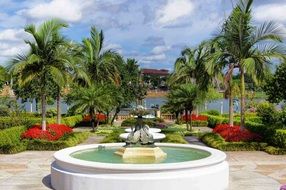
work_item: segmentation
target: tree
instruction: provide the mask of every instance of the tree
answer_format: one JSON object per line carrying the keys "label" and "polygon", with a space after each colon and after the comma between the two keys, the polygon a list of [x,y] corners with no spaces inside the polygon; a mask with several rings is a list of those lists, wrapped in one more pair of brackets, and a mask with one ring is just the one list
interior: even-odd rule
{"label": "tree", "polygon": [[75,90],[72,91],[68,96],[68,102],[73,102],[73,104],[71,108],[70,109],[76,112],[78,112],[82,113],[87,112],[90,114],[91,118],[92,130],[95,131],[96,125],[95,126],[96,116],[96,112],[101,112],[105,110],[109,105],[110,102],[109,102],[112,98],[112,94],[108,93],[108,89],[104,86],[100,85],[92,85],[88,88],[80,87]]}
{"label": "tree", "polygon": [[253,0],[240,0],[223,25],[220,37],[224,38],[225,45],[228,52],[233,57],[235,65],[239,70],[240,74],[241,108],[241,127],[244,128],[245,118],[245,74],[250,74],[255,82],[258,82],[263,80],[267,71],[269,70],[269,65],[271,64],[272,58],[282,58],[285,54],[285,50],[283,46],[283,34],[280,26],[272,22],[266,22],[258,27],[253,26],[251,22],[251,9]]}
{"label": "tree", "polygon": [[285,92],[286,86],[286,61],[285,61],[280,65],[279,65],[274,74],[275,75],[269,75],[266,80],[265,83],[262,87],[268,97],[267,100],[272,103],[279,103],[282,101],[286,101],[286,90]]}
{"label": "tree", "polygon": [[99,33],[95,27],[91,27],[91,31],[90,33],[91,37],[89,38],[84,39],[82,43],[82,60],[88,74],[91,80],[91,82],[96,83],[100,83],[102,84],[107,82],[111,82],[115,84],[119,84],[120,80],[120,77],[117,66],[118,61],[121,61],[121,56],[111,50],[103,50],[103,46],[104,38],[103,33],[101,30]]}
{"label": "tree", "polygon": [[168,81],[168,83],[170,86],[178,84],[190,83],[194,83],[198,85],[200,89],[205,90],[207,90],[209,86],[212,82],[214,78],[207,72],[206,66],[209,61],[210,61],[209,56],[212,50],[207,42],[203,42],[197,47],[199,48],[192,49],[188,48],[184,49],[181,53],[181,57],[177,58],[176,62],[175,63],[174,71],[171,75]]}
{"label": "tree", "polygon": [[59,86],[63,86],[67,80],[65,76],[69,66],[68,62],[63,61],[62,49],[66,42],[65,38],[60,34],[60,30],[65,27],[67,27],[67,24],[61,21],[53,19],[45,22],[36,28],[35,25],[29,25],[25,27],[25,31],[31,35],[32,39],[25,42],[30,46],[30,52],[26,55],[19,55],[14,59],[9,67],[11,72],[15,75],[19,74],[19,81],[20,85],[24,85],[34,80],[39,80],[39,89],[41,97],[42,115],[42,130],[46,130],[46,100],[49,93],[48,87],[49,87],[48,83],[51,82]]}
{"label": "tree", "polygon": [[0,65],[0,86],[1,88],[3,84],[9,80],[9,75],[7,71],[4,67]]}
{"label": "tree", "polygon": [[185,112],[186,122],[187,126],[187,130],[192,130],[192,124],[191,117],[189,117],[188,112],[191,114],[196,105],[202,103],[206,96],[206,94],[204,91],[200,90],[198,86],[197,85],[189,84],[182,84],[177,87],[172,89],[169,93],[168,98],[173,104],[174,105],[181,106],[184,108]]}

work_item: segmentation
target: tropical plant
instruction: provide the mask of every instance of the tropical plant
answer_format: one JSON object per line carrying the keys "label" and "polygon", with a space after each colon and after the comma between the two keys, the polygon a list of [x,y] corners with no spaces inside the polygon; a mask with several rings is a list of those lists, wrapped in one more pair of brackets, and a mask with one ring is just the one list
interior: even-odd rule
{"label": "tropical plant", "polygon": [[190,84],[183,84],[174,88],[170,91],[168,96],[169,102],[173,104],[173,106],[175,106],[182,107],[185,111],[185,115],[187,127],[187,130],[192,130],[192,122],[190,118],[188,112],[192,113],[192,112],[196,105],[197,105],[203,102],[206,96],[206,94],[203,90],[202,92],[197,85],[195,85],[188,83]]}
{"label": "tropical plant", "polygon": [[120,55],[111,50],[104,50],[103,47],[104,38],[102,30],[99,32],[95,27],[91,27],[91,31],[90,33],[91,37],[83,39],[82,46],[82,58],[83,64],[91,80],[94,84],[97,83],[113,82],[115,84],[119,84],[120,80],[120,77],[117,65],[118,62],[123,61]]}
{"label": "tropical plant", "polygon": [[245,74],[250,74],[255,82],[258,82],[264,79],[265,75],[269,69],[269,65],[271,64],[272,58],[282,58],[285,54],[285,49],[283,46],[283,34],[280,26],[272,22],[266,22],[258,27],[252,25],[251,21],[251,8],[254,0],[240,0],[223,25],[221,34],[219,36],[224,39],[226,52],[233,58],[234,67],[238,67],[240,74],[241,108],[241,127],[244,128],[245,118]]}
{"label": "tropical plant", "polygon": [[109,102],[112,98],[112,94],[108,93],[109,89],[102,85],[92,85],[88,88],[80,87],[75,90],[71,90],[73,91],[68,95],[67,102],[72,102],[73,104],[71,108],[70,109],[78,113],[83,113],[87,112],[90,114],[91,118],[92,130],[94,131],[97,125],[95,125],[96,117],[96,113],[98,112],[102,112],[107,109]]}
{"label": "tropical plant", "polygon": [[2,87],[2,86],[5,82],[9,80],[9,75],[7,71],[4,67],[0,65],[0,87]]}
{"label": "tropical plant", "polygon": [[9,67],[10,71],[15,75],[19,74],[19,81],[20,85],[24,85],[31,82],[35,80],[39,80],[38,87],[40,92],[38,93],[41,95],[42,117],[42,130],[46,130],[46,105],[47,97],[49,94],[49,83],[61,87],[67,80],[67,73],[72,65],[66,60],[66,54],[64,53],[62,48],[66,45],[66,39],[61,35],[60,30],[65,27],[67,27],[67,23],[54,19],[45,22],[36,28],[36,25],[29,25],[25,27],[25,31],[32,36],[32,40],[25,41],[30,47],[30,52],[26,55],[19,55],[14,59]]}

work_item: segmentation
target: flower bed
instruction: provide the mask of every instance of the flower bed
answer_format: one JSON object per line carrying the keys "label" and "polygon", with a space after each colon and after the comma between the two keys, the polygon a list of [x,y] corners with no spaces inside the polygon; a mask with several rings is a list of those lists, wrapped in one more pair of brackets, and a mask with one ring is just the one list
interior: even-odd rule
{"label": "flower bed", "polygon": [[240,129],[240,126],[235,126],[237,125],[231,126],[228,124],[218,124],[213,130],[213,132],[220,134],[225,140],[226,141],[230,142],[249,141],[260,141],[262,137],[257,134],[249,131],[250,130],[244,129]]}
{"label": "flower bed", "polygon": [[187,119],[185,114],[184,116],[183,114],[182,118],[185,122],[187,120],[185,119],[190,120],[191,119],[193,121],[207,121],[208,120],[208,116],[203,115],[199,115],[191,114],[193,115],[188,115]]}
{"label": "flower bed", "polygon": [[45,131],[42,130],[40,125],[35,125],[23,133],[22,132],[21,138],[24,139],[39,139],[51,141],[55,141],[59,139],[66,134],[72,133],[72,129],[69,126],[61,124],[51,124],[47,125],[47,130]]}

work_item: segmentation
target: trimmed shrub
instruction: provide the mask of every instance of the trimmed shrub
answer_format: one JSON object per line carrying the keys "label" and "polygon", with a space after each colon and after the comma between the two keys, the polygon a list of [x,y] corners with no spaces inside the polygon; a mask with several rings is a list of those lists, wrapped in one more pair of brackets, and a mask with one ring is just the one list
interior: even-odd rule
{"label": "trimmed shrub", "polygon": [[220,112],[216,110],[209,110],[205,112],[209,115],[218,116],[220,115]]}
{"label": "trimmed shrub", "polygon": [[45,131],[43,131],[41,126],[39,125],[34,125],[34,126],[30,128],[21,135],[21,138],[26,139],[38,139],[51,141],[55,141],[59,139],[65,135],[68,134],[72,133],[72,129],[69,126],[61,124],[48,124]]}
{"label": "trimmed shrub", "polygon": [[284,129],[277,129],[272,136],[269,137],[269,143],[275,146],[277,146],[281,148],[286,148],[286,130]]}
{"label": "trimmed shrub", "polygon": [[[0,129],[5,129],[10,127],[23,125],[29,127],[30,127],[36,124],[40,124],[41,122],[41,118],[39,117],[0,117]],[[62,120],[62,124],[65,124],[69,126],[73,127],[82,120],[82,116],[80,115],[75,115],[77,116],[63,117]],[[47,122],[48,124],[55,123],[57,119],[53,118],[47,118]]]}
{"label": "trimmed shrub", "polygon": [[261,139],[261,137],[255,133],[248,131],[250,130],[244,129],[240,129],[240,126],[235,126],[237,125],[231,126],[228,124],[218,124],[213,130],[213,132],[220,134],[224,139],[226,141],[231,142],[250,141],[260,141]]}
{"label": "trimmed shrub", "polygon": [[74,146],[82,142],[88,138],[89,134],[88,132],[76,132],[63,136],[60,140],[56,141],[51,141],[36,139],[32,140],[28,140],[26,139],[22,141],[27,145],[27,150],[59,150],[65,148]]}
{"label": "trimmed shrub", "polygon": [[207,120],[208,124],[208,127],[213,128],[217,125],[219,124],[223,124],[228,123],[228,118],[223,117],[219,116],[206,115],[208,116],[208,122]]}
{"label": "trimmed shrub", "polygon": [[227,151],[247,151],[264,150],[267,145],[267,143],[253,142],[226,142],[219,134],[213,133],[208,133],[204,135],[203,136],[201,139],[205,144],[209,146],[220,150]]}
{"label": "trimmed shrub", "polygon": [[[153,119],[145,119],[144,118],[143,123],[149,126],[150,127],[156,127],[165,120],[161,119],[162,118],[155,118]],[[121,124],[122,127],[128,127],[135,126],[136,124],[136,119],[134,118],[127,118],[129,119],[125,119]]]}
{"label": "trimmed shrub", "polygon": [[46,113],[46,117],[52,118],[53,117],[57,115],[57,110],[55,108],[51,108],[47,110]]}
{"label": "trimmed shrub", "polygon": [[3,129],[5,130],[0,131],[0,153],[3,154],[10,154],[20,152],[25,150],[26,148],[26,144],[21,142],[20,137],[20,136],[26,129],[26,127],[24,126],[19,126],[17,127],[12,127],[8,129]]}
{"label": "trimmed shrub", "polygon": [[271,146],[267,146],[265,149],[265,152],[269,153],[267,154],[278,155],[285,155],[286,153],[286,149],[284,148],[280,148]]}
{"label": "trimmed shrub", "polygon": [[162,140],[162,142],[169,143],[173,143],[184,144],[188,144],[188,143],[184,138],[183,136],[177,133],[168,133],[167,135],[166,133],[166,138]]}
{"label": "trimmed shrub", "polygon": [[123,133],[123,132],[122,128],[121,130],[115,130],[111,133],[106,136],[101,143],[114,143],[119,142],[123,142],[125,141],[118,136],[122,133]]}
{"label": "trimmed shrub", "polygon": [[81,116],[83,115],[74,115],[76,116],[63,117],[62,120],[62,124],[69,125],[67,126],[73,127],[77,126],[77,124],[81,122],[83,117]]}
{"label": "trimmed shrub", "polygon": [[272,104],[268,102],[261,102],[263,103],[259,103],[257,107],[257,114],[260,118],[261,117],[263,123],[267,124],[271,124],[276,122],[277,112],[273,104]]}

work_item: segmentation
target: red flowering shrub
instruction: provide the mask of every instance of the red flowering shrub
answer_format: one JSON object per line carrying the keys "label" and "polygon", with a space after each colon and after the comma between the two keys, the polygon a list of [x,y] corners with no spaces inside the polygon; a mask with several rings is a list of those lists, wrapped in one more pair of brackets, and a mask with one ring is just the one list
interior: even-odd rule
{"label": "red flowering shrub", "polygon": [[61,124],[51,124],[47,125],[47,130],[45,131],[42,130],[40,125],[35,125],[23,133],[22,132],[21,138],[30,139],[41,139],[45,140],[54,141],[59,139],[66,134],[72,133],[72,129],[69,126]]}
{"label": "red flowering shrub", "polygon": [[261,138],[258,134],[250,132],[249,130],[245,129],[240,129],[240,126],[235,126],[237,125],[231,126],[228,124],[218,124],[213,130],[213,132],[220,134],[225,140],[230,142],[249,141],[260,141],[261,139]]}
{"label": "red flowering shrub", "polygon": [[[97,115],[96,113],[96,120],[101,121],[105,121],[107,117],[106,115],[102,113],[98,113]],[[91,120],[91,116],[88,114],[89,115],[84,115],[83,120],[84,121],[90,121]]]}
{"label": "red flowering shrub", "polygon": [[[188,115],[187,121],[188,120],[189,121],[191,117],[192,121],[207,121],[208,119],[208,117],[203,115],[198,115],[198,116],[195,114],[191,114],[193,115]],[[186,120],[186,115],[183,115],[182,118],[185,122]]]}

